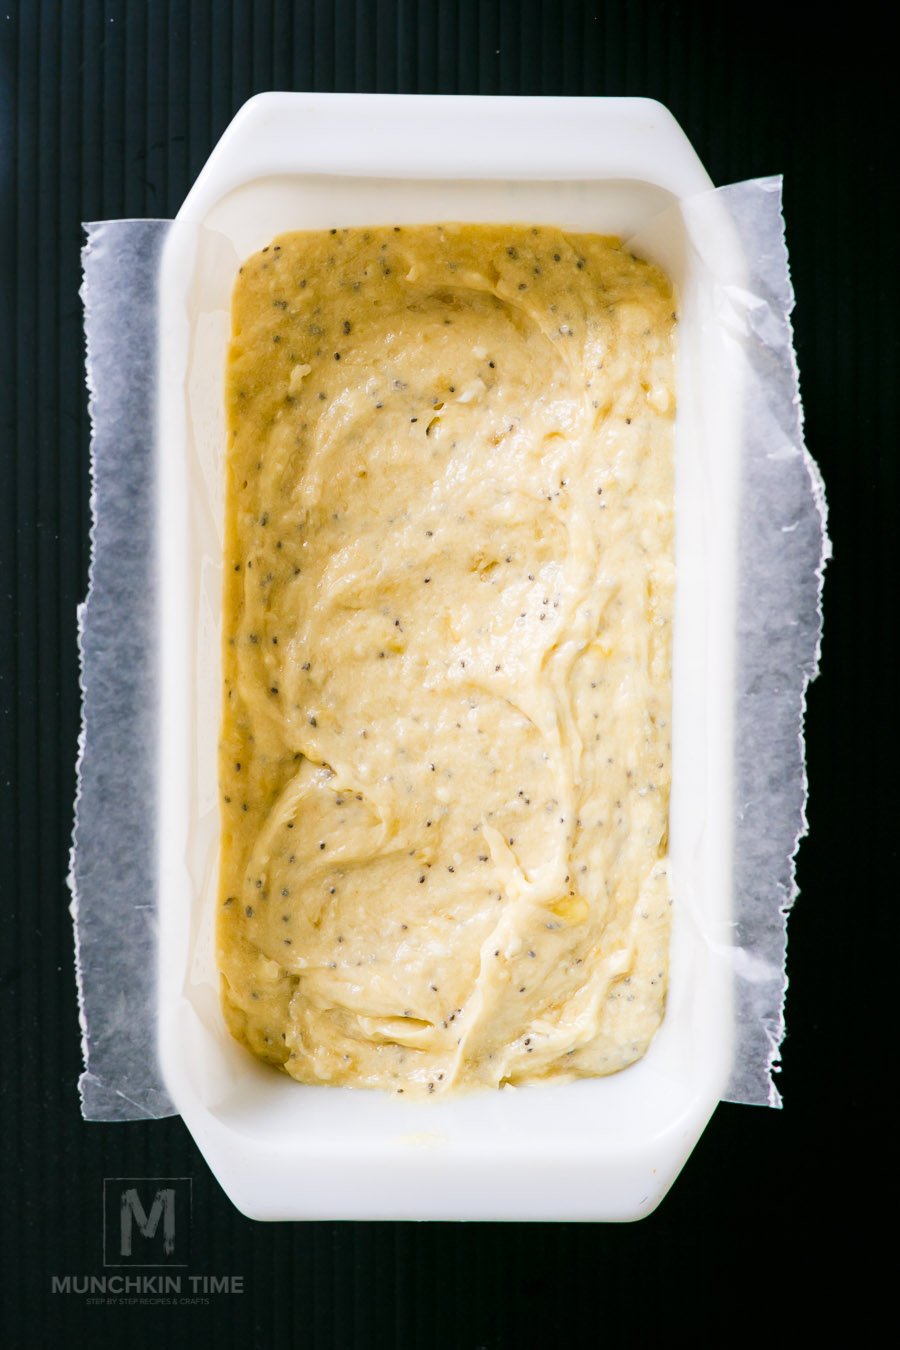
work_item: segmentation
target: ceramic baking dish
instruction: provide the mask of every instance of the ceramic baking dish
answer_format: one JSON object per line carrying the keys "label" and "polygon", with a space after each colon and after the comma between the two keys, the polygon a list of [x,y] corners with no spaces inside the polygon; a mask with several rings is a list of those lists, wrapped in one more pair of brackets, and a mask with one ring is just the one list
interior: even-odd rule
{"label": "ceramic baking dish", "polygon": [[711,189],[709,178],[671,114],[651,100],[273,94],[246,103],[216,146],[169,233],[161,273],[160,492],[162,505],[162,721],[160,827],[160,1060],[168,1091],[214,1173],[239,1209],[255,1219],[355,1219],[618,1220],[640,1218],[657,1204],[692,1149],[725,1087],[731,1060],[730,989],[719,951],[727,940],[730,901],[731,701],[738,398],[710,318],[711,300],[676,211],[666,229],[663,262],[677,286],[680,316],[676,447],[677,599],[674,636],[673,779],[670,843],[676,901],[669,999],[664,1023],[643,1061],[610,1078],[417,1103],[375,1092],[305,1087],[259,1063],[228,1036],[220,1010],[214,947],[216,877],[224,361],[231,287],[239,261],[286,229],[444,221],[517,221],[632,236],[677,201]]}

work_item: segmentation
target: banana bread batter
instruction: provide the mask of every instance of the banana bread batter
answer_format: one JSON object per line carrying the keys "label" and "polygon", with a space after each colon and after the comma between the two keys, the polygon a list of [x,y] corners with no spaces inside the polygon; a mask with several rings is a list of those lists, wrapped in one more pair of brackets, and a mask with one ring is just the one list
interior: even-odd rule
{"label": "banana bread batter", "polygon": [[666,856],[670,753],[670,631],[673,596],[673,296],[666,278],[611,239],[534,227],[448,225],[285,234],[244,264],[235,288],[227,389],[228,416],[221,879],[218,946],[225,1014],[233,1035],[301,1081],[383,1088],[412,1095],[620,1070],[643,1055],[664,1013],[670,909]]}

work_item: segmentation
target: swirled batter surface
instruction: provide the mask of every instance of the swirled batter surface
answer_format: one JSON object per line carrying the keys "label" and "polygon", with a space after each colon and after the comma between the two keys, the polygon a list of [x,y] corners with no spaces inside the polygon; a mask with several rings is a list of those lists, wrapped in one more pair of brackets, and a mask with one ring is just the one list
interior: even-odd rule
{"label": "swirled batter surface", "polygon": [[412,1094],[621,1070],[644,1053],[664,1013],[670,904],[665,862],[670,758],[670,626],[673,595],[673,298],[665,277],[610,239],[530,227],[439,226],[286,234],[244,263],[235,289],[229,353],[221,884],[218,944],[225,1013],[233,1035],[301,1081],[379,1087]]}

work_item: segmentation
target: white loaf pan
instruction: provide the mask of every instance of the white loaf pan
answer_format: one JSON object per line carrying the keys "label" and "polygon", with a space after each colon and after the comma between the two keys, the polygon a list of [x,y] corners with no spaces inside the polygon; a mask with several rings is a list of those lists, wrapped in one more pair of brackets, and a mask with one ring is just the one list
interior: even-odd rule
{"label": "white loaf pan", "polygon": [[671,114],[650,100],[271,94],[256,97],[242,108],[214,150],[178,216],[180,221],[207,227],[229,242],[175,226],[166,247],[161,282],[162,730],[160,820],[160,1061],[172,1099],[221,1185],[243,1213],[258,1219],[629,1220],[650,1213],[675,1178],[724,1090],[731,1062],[730,987],[720,948],[728,941],[730,907],[731,711],[739,390],[709,321],[710,285],[695,263],[676,212],[661,257],[678,289],[679,327],[676,509],[678,586],[674,638],[673,780],[670,839],[675,895],[670,992],[665,1020],[644,1060],[612,1078],[477,1094],[422,1104],[370,1091],[303,1086],[263,1065],[230,1038],[220,1012],[214,946],[217,865],[217,742],[220,713],[220,622],[224,363],[231,289],[238,262],[283,231],[338,226],[450,221],[528,222],[631,237],[669,205],[713,186]]}

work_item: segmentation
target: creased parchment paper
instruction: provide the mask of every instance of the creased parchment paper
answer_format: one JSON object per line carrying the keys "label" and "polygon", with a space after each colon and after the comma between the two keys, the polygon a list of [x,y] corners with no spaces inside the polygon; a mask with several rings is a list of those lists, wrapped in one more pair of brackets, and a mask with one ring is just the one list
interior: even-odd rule
{"label": "creased parchment paper", "polygon": [[88,243],[83,252],[87,378],[91,424],[91,554],[88,595],[78,614],[82,701],[74,833],[70,872],[84,1069],[79,1084],[84,1118],[109,1121],[162,1117],[175,1113],[156,1066],[157,878],[155,792],[157,761],[156,459],[157,276],[169,221],[125,221],[87,225]]}
{"label": "creased parchment paper", "polygon": [[[802,416],[790,321],[793,302],[777,177],[720,188],[671,208],[682,216],[678,247],[693,249],[692,264],[707,271],[712,301],[701,317],[705,341],[725,345],[741,391],[735,551],[736,632],[722,636],[733,652],[733,825],[730,936],[700,928],[716,959],[728,961],[733,977],[734,1052],[727,1101],[780,1105],[774,1079],[784,1027],[786,920],[796,894],[794,855],[807,824],[803,724],[806,687],[819,666],[823,569],[830,554],[822,479],[803,442]],[[122,221],[87,225],[83,292],[92,432],[92,559],[87,600],[79,612],[83,713],[70,879],[85,1069],[80,1081],[83,1116],[94,1121],[156,1118],[175,1113],[159,1072],[157,1052],[157,876],[154,804],[158,787],[156,550],[166,531],[155,502],[156,457],[157,287],[160,255],[171,221]],[[632,250],[666,266],[672,235],[668,211],[628,243]],[[675,903],[691,910],[691,895],[680,893],[675,875]],[[211,513],[218,506],[216,486],[207,483]]]}

